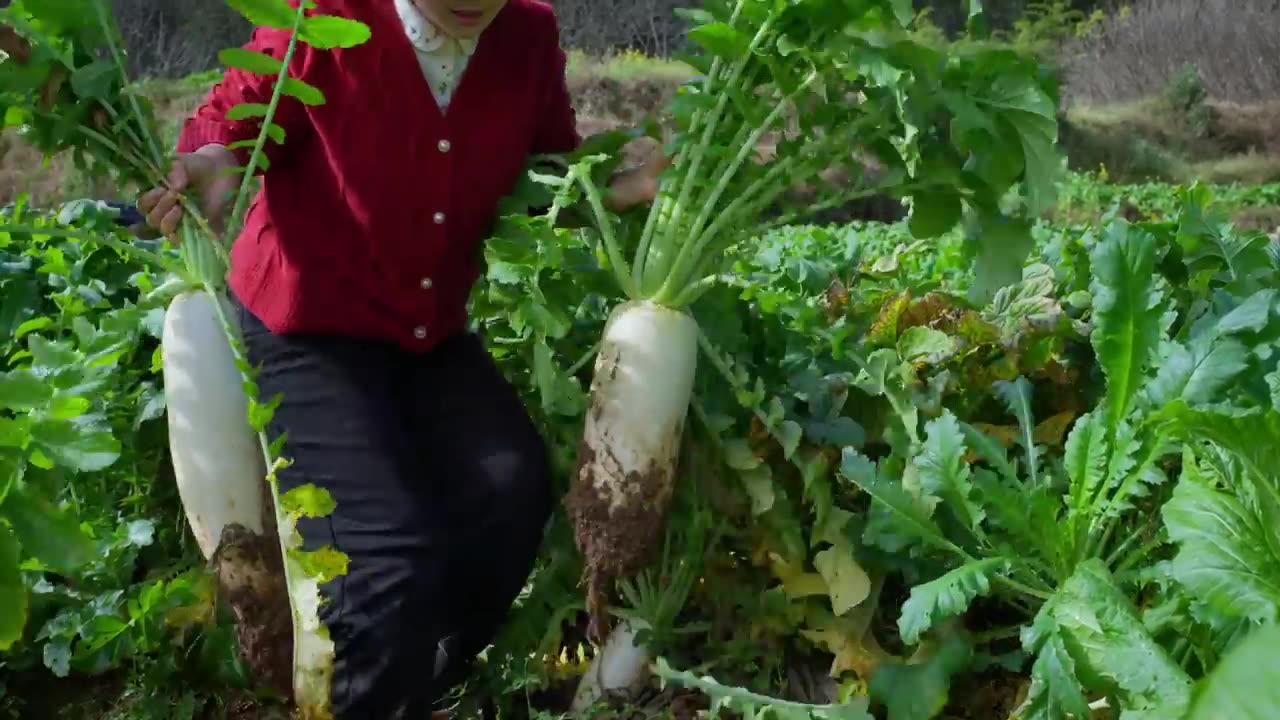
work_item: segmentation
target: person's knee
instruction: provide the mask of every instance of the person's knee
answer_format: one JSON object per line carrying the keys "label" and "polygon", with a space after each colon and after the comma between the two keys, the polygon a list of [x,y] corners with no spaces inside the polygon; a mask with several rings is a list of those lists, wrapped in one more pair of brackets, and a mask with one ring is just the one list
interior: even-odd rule
{"label": "person's knee", "polygon": [[535,433],[531,438],[512,443],[501,451],[492,455],[486,463],[497,505],[508,522],[512,521],[540,532],[552,508],[552,473],[549,453],[544,442]]}

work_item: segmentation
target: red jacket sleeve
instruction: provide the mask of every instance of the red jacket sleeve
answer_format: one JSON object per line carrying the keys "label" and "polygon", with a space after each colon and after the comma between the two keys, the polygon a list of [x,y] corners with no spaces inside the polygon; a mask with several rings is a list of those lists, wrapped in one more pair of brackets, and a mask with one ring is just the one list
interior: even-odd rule
{"label": "red jacket sleeve", "polygon": [[566,153],[576,149],[581,140],[577,127],[577,120],[567,83],[567,56],[560,44],[558,22],[548,7],[548,60],[542,66],[547,74],[539,104],[539,110],[532,154],[555,154]]}
{"label": "red jacket sleeve", "polygon": [[[207,144],[215,143],[230,146],[235,143],[246,143],[249,147],[231,147],[242,166],[246,165],[261,127],[261,118],[253,117],[240,120],[227,119],[228,109],[243,103],[270,104],[276,77],[255,74],[229,67],[219,82],[213,86],[193,115],[186,120],[180,131],[177,144],[177,152],[192,152]],[[297,143],[305,133],[306,110],[296,98],[282,95],[272,122],[285,131],[284,146],[269,137],[263,148],[269,163],[275,163],[291,142]],[[282,62],[290,40],[290,31],[258,27],[243,48],[266,54]],[[290,66],[290,76],[302,78],[309,57],[309,47],[300,42],[296,47]]]}

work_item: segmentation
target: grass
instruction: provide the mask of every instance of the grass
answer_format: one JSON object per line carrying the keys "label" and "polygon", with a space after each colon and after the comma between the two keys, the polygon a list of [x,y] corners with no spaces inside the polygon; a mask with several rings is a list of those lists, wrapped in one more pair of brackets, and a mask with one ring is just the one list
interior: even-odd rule
{"label": "grass", "polygon": [[1280,181],[1280,100],[1247,105],[1208,100],[1200,113],[1181,111],[1161,95],[1141,100],[1109,105],[1077,105],[1064,112],[1063,137],[1073,169],[1092,170],[1104,164],[1116,180],[1138,182],[1153,180],[1186,183],[1196,180],[1217,183],[1266,183]]}

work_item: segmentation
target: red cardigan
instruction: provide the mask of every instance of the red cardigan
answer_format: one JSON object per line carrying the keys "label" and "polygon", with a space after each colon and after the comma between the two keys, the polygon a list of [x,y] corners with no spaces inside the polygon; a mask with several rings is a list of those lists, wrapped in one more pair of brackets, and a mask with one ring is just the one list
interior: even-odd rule
{"label": "red cardigan", "polygon": [[[299,43],[290,72],[323,91],[327,103],[311,107],[285,96],[275,120],[285,131],[285,144],[267,143],[269,164],[261,191],[247,209],[244,229],[233,247],[230,289],[273,332],[333,335],[388,340],[412,351],[426,351],[466,326],[466,302],[479,273],[479,246],[491,228],[498,201],[511,190],[530,153],[570,152],[580,141],[565,78],[566,58],[551,7],[535,0],[510,0],[483,35],[445,114],[439,110],[391,0],[318,0],[319,11],[354,18],[370,26],[371,39],[351,49],[313,50]],[[181,130],[177,151],[187,153],[211,142],[225,145],[256,137],[258,122],[226,120],[226,110],[241,102],[269,103],[272,79],[231,69]],[[289,35],[282,30],[258,29],[246,47],[283,58]],[[249,150],[237,151],[244,165]]]}

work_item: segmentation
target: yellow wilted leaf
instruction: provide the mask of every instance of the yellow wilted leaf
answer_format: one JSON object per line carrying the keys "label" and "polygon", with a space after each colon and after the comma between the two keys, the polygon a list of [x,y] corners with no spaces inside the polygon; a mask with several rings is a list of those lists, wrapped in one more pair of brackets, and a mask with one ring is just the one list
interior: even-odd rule
{"label": "yellow wilted leaf", "polygon": [[813,628],[801,630],[800,635],[834,655],[829,675],[835,679],[850,671],[860,678],[869,678],[872,673],[886,658],[886,654],[866,628],[871,614],[871,609],[861,609],[854,614],[860,617],[843,618],[829,617],[812,622]]}
{"label": "yellow wilted leaf", "polygon": [[871,590],[871,580],[863,568],[859,565],[846,541],[835,545],[819,553],[814,559],[815,566],[825,581],[835,615],[842,615],[865,601]]}
{"label": "yellow wilted leaf", "polygon": [[1015,426],[1001,426],[984,423],[974,423],[973,427],[985,434],[996,440],[1006,449],[1010,448],[1015,444],[1020,433],[1019,429]]}
{"label": "yellow wilted leaf", "polygon": [[783,591],[790,600],[806,597],[824,595],[828,595],[828,587],[822,576],[816,573],[806,572],[792,563],[788,562],[777,553],[770,552],[769,556],[772,572],[781,582]]}
{"label": "yellow wilted leaf", "polygon": [[1076,415],[1070,411],[1065,411],[1052,416],[1041,423],[1033,430],[1033,439],[1035,443],[1057,448],[1062,446],[1067,431]]}

